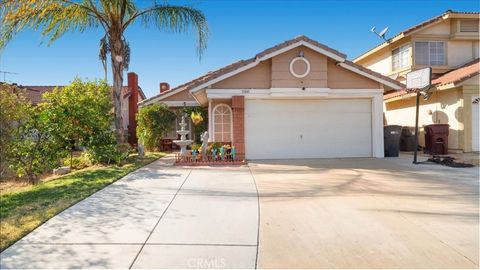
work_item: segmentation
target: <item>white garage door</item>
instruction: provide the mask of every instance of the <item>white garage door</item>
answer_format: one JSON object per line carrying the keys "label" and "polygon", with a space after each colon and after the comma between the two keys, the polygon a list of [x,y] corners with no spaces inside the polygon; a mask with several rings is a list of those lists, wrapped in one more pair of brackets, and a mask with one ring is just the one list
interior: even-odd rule
{"label": "white garage door", "polygon": [[346,157],[372,157],[372,130],[371,99],[322,99],[320,100],[246,100],[245,111],[245,138],[247,159],[275,159],[298,158],[323,158]]}

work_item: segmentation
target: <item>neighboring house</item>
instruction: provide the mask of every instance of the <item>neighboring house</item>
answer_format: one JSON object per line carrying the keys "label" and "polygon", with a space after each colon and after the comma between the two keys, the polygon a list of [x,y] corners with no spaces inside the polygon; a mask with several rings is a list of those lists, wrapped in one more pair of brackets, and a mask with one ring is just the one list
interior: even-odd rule
{"label": "neighboring house", "polygon": [[239,61],[215,71],[211,72],[175,88],[166,90],[155,96],[140,102],[140,106],[156,103],[163,103],[172,107],[191,106],[202,106],[208,109],[208,115],[210,141],[232,143],[240,155],[245,155],[247,159],[315,158],[330,157],[383,157],[383,92],[404,89],[404,84],[346,60],[346,55],[308,38],[304,36],[300,36],[260,52],[251,59]]}
{"label": "neighboring house", "polygon": [[[426,67],[432,67],[432,83],[431,94],[428,100],[421,100],[419,119],[420,127],[430,124],[439,123],[450,125],[449,144],[450,151],[479,151],[479,106],[477,101],[480,95],[479,84],[479,12],[461,12],[447,11],[441,15],[407,29],[385,42],[357,57],[353,62],[395,79],[404,83],[408,72]],[[408,94],[404,91],[385,94],[384,99],[384,107],[386,123],[390,125],[415,126],[415,94]],[[421,129],[420,144],[424,145],[423,127]]]}
{"label": "neighboring house", "polygon": [[[127,86],[123,86],[122,91],[122,116],[124,123],[124,127],[128,132],[128,142],[133,145],[137,145],[136,128],[137,124],[135,118],[138,111],[138,103],[146,98],[146,97],[141,88],[138,84],[138,76],[135,72],[131,72],[127,74],[128,80],[127,78],[128,83]],[[26,93],[27,97],[33,104],[37,104],[42,102],[42,97],[43,93],[51,91],[57,87],[65,87],[63,86],[17,86],[23,89]]]}

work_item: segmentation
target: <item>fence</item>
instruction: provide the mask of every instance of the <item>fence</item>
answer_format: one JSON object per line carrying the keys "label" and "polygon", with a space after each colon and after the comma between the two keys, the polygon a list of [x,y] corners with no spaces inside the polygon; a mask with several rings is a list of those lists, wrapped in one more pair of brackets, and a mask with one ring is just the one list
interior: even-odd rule
{"label": "fence", "polygon": [[237,154],[233,157],[230,153],[226,153],[222,155],[216,153],[215,155],[212,153],[207,153],[204,159],[201,153],[193,155],[190,150],[186,155],[182,155],[179,153],[175,153],[175,165],[241,165],[246,164],[244,159],[244,155]]}

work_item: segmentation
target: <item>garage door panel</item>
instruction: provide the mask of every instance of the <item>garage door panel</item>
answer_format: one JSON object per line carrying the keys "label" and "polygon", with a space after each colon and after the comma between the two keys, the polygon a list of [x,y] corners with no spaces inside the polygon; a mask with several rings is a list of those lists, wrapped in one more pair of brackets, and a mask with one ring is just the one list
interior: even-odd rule
{"label": "garage door panel", "polygon": [[371,101],[367,99],[357,99],[353,100],[341,99],[325,99],[321,100],[246,100],[245,117],[246,154],[248,159],[303,158],[354,157],[368,157],[372,155],[371,150]]}

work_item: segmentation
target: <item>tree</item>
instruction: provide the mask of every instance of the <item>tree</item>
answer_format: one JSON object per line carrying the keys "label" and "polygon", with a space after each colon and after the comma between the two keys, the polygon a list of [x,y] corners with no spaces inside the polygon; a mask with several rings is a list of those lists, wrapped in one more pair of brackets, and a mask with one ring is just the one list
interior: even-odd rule
{"label": "tree", "polygon": [[115,142],[111,128],[113,106],[109,94],[110,88],[106,82],[102,81],[83,81],[76,77],[71,84],[65,87],[55,89],[51,92],[48,92],[43,95],[44,103],[41,104],[47,123],[48,130],[51,136],[55,137],[57,143],[61,144],[63,149],[72,151],[74,145],[86,147],[92,155],[93,159],[99,159],[97,150],[103,147],[115,148]]}
{"label": "tree", "polygon": [[5,149],[5,153],[6,159],[10,167],[16,171],[18,177],[27,177],[29,183],[36,184],[38,181],[38,176],[46,170],[54,167],[62,156],[63,151],[59,147],[59,145],[49,133],[46,118],[41,107],[31,105],[27,103],[23,104],[18,103],[18,109],[22,109],[22,117],[17,119],[12,126],[13,127],[10,131],[11,140],[9,140]]}
{"label": "tree", "polygon": [[174,126],[176,118],[176,114],[168,109],[168,107],[162,104],[153,104],[140,108],[140,109],[137,115],[137,136],[142,144],[148,149],[153,149],[157,147],[159,142]]}
{"label": "tree", "polygon": [[12,147],[12,143],[16,138],[16,132],[19,125],[24,122],[30,117],[29,113],[31,110],[31,103],[27,100],[25,91],[14,85],[0,84],[0,158],[0,179],[2,178],[7,170],[8,164],[8,153],[13,151]]}
{"label": "tree", "polygon": [[206,46],[206,41],[208,34],[208,28],[204,14],[200,11],[188,6],[178,6],[166,4],[157,4],[154,0],[152,7],[140,8],[131,0],[0,0],[0,50],[13,38],[15,34],[27,28],[41,29],[42,36],[48,37],[51,43],[68,31],[77,31],[82,32],[88,29],[101,27],[106,32],[100,43],[100,56],[105,69],[107,54],[110,54],[110,58],[113,76],[113,88],[112,95],[114,100],[116,137],[117,143],[123,143],[125,139],[123,128],[121,94],[123,82],[123,71],[128,68],[130,57],[130,49],[124,35],[127,28],[140,20],[144,26],[153,25],[162,30],[167,30],[177,32],[187,32],[193,28],[197,35],[197,50],[200,57]]}

